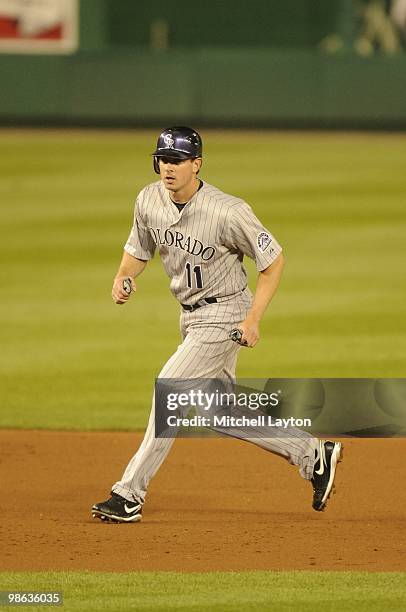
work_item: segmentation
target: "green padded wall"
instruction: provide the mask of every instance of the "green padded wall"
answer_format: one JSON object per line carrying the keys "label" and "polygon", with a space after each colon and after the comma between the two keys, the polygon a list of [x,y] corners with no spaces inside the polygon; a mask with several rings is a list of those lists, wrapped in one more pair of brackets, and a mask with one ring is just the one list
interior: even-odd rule
{"label": "green padded wall", "polygon": [[36,122],[45,124],[49,122],[106,125],[152,125],[181,120],[198,124],[234,126],[313,126],[395,128],[406,127],[406,56],[389,57],[377,55],[367,59],[348,54],[331,57],[311,51],[216,49],[161,52],[142,50],[127,52],[86,52],[67,57],[40,57],[4,55],[0,57],[0,122],[14,124]]}

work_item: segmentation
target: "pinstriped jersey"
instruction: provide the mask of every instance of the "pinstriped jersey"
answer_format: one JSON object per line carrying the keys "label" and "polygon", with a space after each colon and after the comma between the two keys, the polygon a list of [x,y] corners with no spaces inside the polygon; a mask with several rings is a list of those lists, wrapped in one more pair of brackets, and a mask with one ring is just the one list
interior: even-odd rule
{"label": "pinstriped jersey", "polygon": [[125,247],[126,252],[140,260],[150,260],[158,249],[166,272],[170,279],[170,288],[175,297],[183,304],[193,304],[204,298],[213,297],[221,298],[237,294],[247,286],[247,274],[243,264],[244,255],[255,260],[257,269],[261,271],[268,267],[283,250],[274,237],[260,222],[249,205],[241,199],[224,193],[215,187],[205,182],[180,212],[171,199],[161,180],[146,186],[139,194],[135,204],[134,223]]}

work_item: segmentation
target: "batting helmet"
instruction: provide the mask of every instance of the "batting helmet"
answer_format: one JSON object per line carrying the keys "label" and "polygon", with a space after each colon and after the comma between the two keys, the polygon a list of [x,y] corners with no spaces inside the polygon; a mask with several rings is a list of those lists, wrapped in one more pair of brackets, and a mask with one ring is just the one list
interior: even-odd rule
{"label": "batting helmet", "polygon": [[153,157],[153,166],[156,173],[159,174],[159,157],[165,157],[177,159],[192,159],[202,157],[202,141],[200,136],[194,129],[187,127],[172,127],[164,130],[158,138],[156,150],[152,153]]}

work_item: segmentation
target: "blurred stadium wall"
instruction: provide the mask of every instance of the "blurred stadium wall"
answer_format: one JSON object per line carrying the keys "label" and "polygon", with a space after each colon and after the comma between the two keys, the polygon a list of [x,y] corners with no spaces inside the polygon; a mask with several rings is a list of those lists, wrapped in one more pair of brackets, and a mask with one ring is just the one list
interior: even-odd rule
{"label": "blurred stadium wall", "polygon": [[[402,129],[406,127],[406,60],[401,33],[390,21],[390,0],[332,0],[326,1],[304,0],[206,0],[198,5],[182,0],[170,3],[158,0],[152,3],[124,0],[0,0],[0,123],[4,125],[99,125],[146,126],[177,122],[217,126],[272,127],[316,127]],[[70,12],[76,6],[74,42],[58,48],[35,47],[39,40],[58,37],[65,26],[56,22],[69,5]],[[10,5],[15,6],[15,15],[10,14]]]}

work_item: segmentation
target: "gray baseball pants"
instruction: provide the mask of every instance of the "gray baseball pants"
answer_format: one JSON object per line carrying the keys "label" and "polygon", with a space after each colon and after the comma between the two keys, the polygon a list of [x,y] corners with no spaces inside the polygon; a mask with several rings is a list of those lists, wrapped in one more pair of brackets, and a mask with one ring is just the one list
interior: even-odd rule
{"label": "gray baseball pants", "polygon": [[[238,351],[241,347],[229,339],[229,332],[243,321],[251,304],[252,295],[248,289],[236,296],[218,303],[203,306],[191,312],[182,310],[180,321],[181,333],[183,341],[161,370],[159,378],[193,379],[198,378],[221,378],[234,379]],[[144,502],[149,482],[156,473],[167,456],[175,438],[155,438],[155,397],[154,395],[149,421],[144,438],[138,450],[127,466],[121,480],[115,483],[111,490],[128,500]],[[298,466],[301,477],[310,480],[312,476],[318,439],[297,428],[283,429],[278,437],[277,427],[270,438],[268,428],[256,428],[251,438],[249,429],[214,427],[217,431],[252,443],[266,450],[286,458],[289,463]]]}

